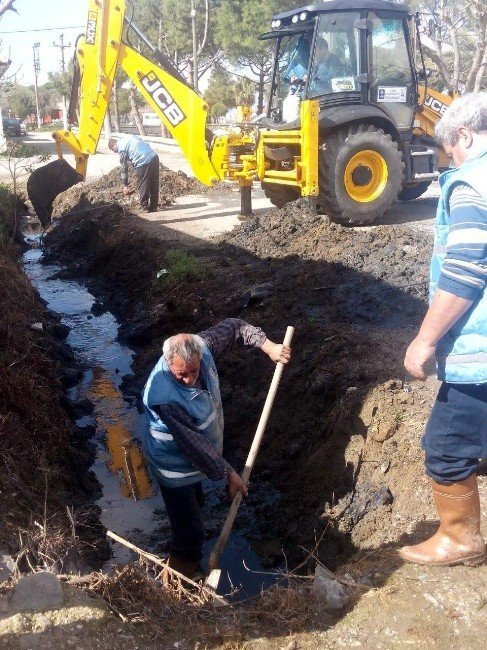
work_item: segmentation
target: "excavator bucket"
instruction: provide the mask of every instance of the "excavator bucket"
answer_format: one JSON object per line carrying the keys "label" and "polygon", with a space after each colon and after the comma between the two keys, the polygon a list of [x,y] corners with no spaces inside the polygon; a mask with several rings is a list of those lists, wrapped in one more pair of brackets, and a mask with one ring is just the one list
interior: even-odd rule
{"label": "excavator bucket", "polygon": [[58,159],[35,170],[30,176],[27,182],[27,193],[37,215],[43,227],[47,227],[51,223],[52,207],[54,199],[62,192],[68,189],[79,182],[83,181],[83,177],[78,173],[63,159]]}

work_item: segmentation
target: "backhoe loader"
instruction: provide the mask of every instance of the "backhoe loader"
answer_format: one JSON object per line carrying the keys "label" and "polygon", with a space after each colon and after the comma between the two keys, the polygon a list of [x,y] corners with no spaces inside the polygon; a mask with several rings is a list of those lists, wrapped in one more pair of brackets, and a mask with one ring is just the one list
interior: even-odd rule
{"label": "backhoe loader", "polygon": [[[76,64],[68,122],[78,125],[77,135],[71,129],[54,133],[59,160],[39,169],[29,178],[28,193],[41,220],[48,224],[55,195],[86,176],[88,157],[96,151],[117,68],[121,67],[176,140],[198,180],[207,186],[224,179],[239,182],[243,195],[249,196],[253,181],[259,181],[272,203],[279,207],[300,197],[310,197],[331,218],[355,224],[371,223],[397,200],[411,200],[421,195],[449,162],[434,140],[434,126],[453,99],[427,88],[417,17],[410,14],[408,6],[384,0],[331,0],[279,14],[272,18],[271,30],[260,37],[275,42],[275,56],[266,115],[239,123],[226,134],[214,136],[207,127],[208,107],[167,57],[156,49],[133,22],[133,11],[124,0],[89,0],[86,32],[76,44]],[[75,154],[76,171],[62,161],[63,144]],[[133,38],[143,47],[144,55],[130,45]],[[418,51],[422,70],[415,69]]]}

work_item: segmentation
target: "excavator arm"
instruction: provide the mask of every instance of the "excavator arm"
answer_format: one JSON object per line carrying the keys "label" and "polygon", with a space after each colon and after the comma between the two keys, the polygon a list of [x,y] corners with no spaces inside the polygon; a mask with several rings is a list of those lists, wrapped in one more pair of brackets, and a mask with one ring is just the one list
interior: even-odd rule
{"label": "excavator arm", "polygon": [[132,26],[126,15],[126,3],[122,0],[89,0],[87,24],[85,36],[78,41],[76,55],[78,63],[81,94],[79,105],[78,130],[77,135],[71,131],[58,131],[53,134],[57,148],[58,156],[62,158],[62,145],[67,145],[75,155],[76,171],[85,179],[88,157],[96,151],[109,101],[116,72],[120,65],[177,142],[188,161],[197,179],[207,185],[211,185],[221,177],[212,164],[206,139],[207,104],[186,82],[170,62],[161,60],[157,65],[123,42],[124,28],[129,30]]}

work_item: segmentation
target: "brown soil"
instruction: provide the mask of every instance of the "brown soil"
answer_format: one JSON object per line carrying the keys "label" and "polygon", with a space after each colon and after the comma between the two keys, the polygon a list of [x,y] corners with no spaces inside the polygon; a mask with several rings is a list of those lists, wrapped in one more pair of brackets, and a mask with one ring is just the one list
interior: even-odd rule
{"label": "brown soil", "polygon": [[[0,250],[0,460],[0,549],[14,553],[21,552],[20,568],[26,570],[29,562],[43,566],[49,565],[62,555],[70,544],[69,536],[62,532],[71,528],[71,522],[66,512],[66,504],[74,505],[73,515],[80,524],[77,532],[86,527],[93,529],[93,511],[87,506],[94,483],[87,474],[91,459],[91,453],[82,442],[62,406],[63,377],[69,368],[76,375],[76,364],[70,349],[62,341],[68,332],[45,308],[17,264],[18,249],[12,246]],[[44,538],[53,534],[52,544]],[[48,545],[52,553],[49,558]]]}
{"label": "brown soil", "polygon": [[[129,171],[129,186],[132,194],[126,197],[123,194],[119,169],[117,168],[95,181],[88,183],[79,183],[57,197],[53,203],[53,219],[71,210],[76,206],[76,210],[85,209],[93,204],[117,201],[122,206],[135,209],[138,205],[136,178],[132,167]],[[164,206],[172,204],[175,198],[184,194],[201,193],[202,186],[199,182],[180,171],[174,172],[160,164],[159,191],[159,205]]]}

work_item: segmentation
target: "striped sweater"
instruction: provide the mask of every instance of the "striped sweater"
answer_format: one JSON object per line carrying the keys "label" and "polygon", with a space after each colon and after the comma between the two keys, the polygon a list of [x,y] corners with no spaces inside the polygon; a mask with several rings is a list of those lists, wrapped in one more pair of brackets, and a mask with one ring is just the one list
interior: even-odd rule
{"label": "striped sweater", "polygon": [[474,302],[483,291],[487,281],[487,201],[472,188],[465,184],[459,184],[453,190],[450,197],[450,220],[446,251],[437,288]]}

